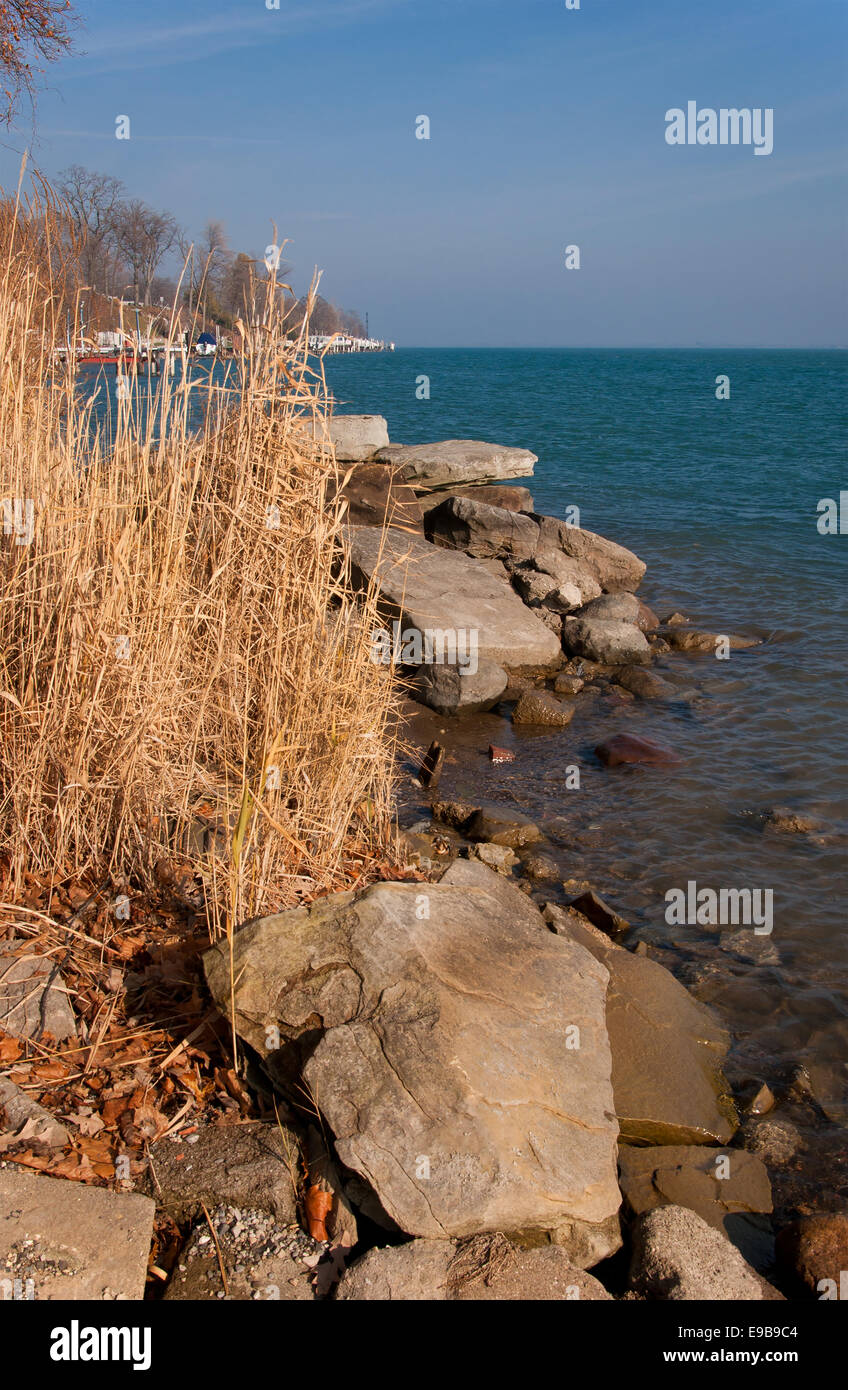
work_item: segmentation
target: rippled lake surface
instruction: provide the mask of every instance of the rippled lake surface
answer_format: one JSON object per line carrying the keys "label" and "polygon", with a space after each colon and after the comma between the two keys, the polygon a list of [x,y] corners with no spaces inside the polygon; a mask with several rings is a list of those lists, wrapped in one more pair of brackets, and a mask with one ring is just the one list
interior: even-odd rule
{"label": "rippled lake surface", "polygon": [[[816,1094],[835,1124],[848,1124],[848,913],[846,907],[848,712],[845,665],[848,660],[848,495],[843,536],[818,533],[818,502],[848,488],[845,454],[848,354],[836,351],[426,350],[328,359],[326,373],[340,411],[385,414],[393,442],[416,443],[445,438],[477,438],[530,448],[540,457],[530,486],[537,511],[559,516],[578,505],[581,525],[633,548],[649,566],[639,594],[662,615],[678,608],[710,631],[758,634],[764,644],[720,661],[711,656],[666,655],[656,667],[688,697],[669,704],[583,699],[566,731],[521,732],[494,714],[450,726],[444,741],[452,752],[441,790],[513,805],[542,824],[566,876],[591,879],[648,942],[674,950],[680,973],[697,995],[715,1006],[734,1034],[737,1074],[771,1075],[800,1061],[813,1069]],[[714,929],[669,926],[664,893],[691,880],[700,887],[773,889],[774,932],[746,943]],[[603,769],[592,752],[599,738],[621,729],[647,734],[673,746],[686,762],[680,769]],[[822,823],[811,837],[763,831],[762,813],[779,806]],[[493,767],[485,756],[490,739],[516,750],[516,763]],[[564,770],[575,763],[582,770],[580,791],[567,790]],[[730,399],[716,399],[716,377],[729,376]],[[431,399],[415,396],[426,375]]]}

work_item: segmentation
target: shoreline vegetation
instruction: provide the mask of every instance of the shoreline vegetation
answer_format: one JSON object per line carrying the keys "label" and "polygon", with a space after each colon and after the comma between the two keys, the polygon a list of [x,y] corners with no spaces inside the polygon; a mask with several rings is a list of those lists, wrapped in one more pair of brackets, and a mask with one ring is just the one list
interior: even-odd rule
{"label": "shoreline vegetation", "polygon": [[[383,417],[334,415],[320,361],[310,357],[308,313],[291,339],[272,274],[264,303],[241,336],[240,391],[190,429],[193,383],[158,378],[155,412],[121,399],[108,437],[67,370],[52,366],[76,287],[58,211],[48,199],[4,206],[0,234],[0,434],[3,476],[0,818],[0,1189],[8,1209],[0,1272],[26,1298],[770,1300],[823,1297],[845,1263],[847,1218],[823,1212],[773,1224],[771,1178],[793,1157],[779,1095],[728,1085],[726,1030],[648,951],[627,949],[628,924],[589,887],[565,902],[550,895],[539,827],[496,806],[440,798],[438,752],[429,760],[428,821],[399,833],[395,807],[418,708],[446,719],[504,706],[515,724],[565,729],[589,687],[611,688],[621,702],[675,696],[652,664],[666,650],[715,653],[717,641],[754,648],[757,639],[697,631],[677,613],[663,622],[635,595],[646,566],[633,553],[566,520],[538,515],[527,487],[535,455],[478,441],[392,445]],[[674,776],[675,751],[625,733],[596,750],[605,766],[647,765]],[[431,634],[417,671],[375,658],[375,633]],[[476,634],[469,663],[449,634]]]}

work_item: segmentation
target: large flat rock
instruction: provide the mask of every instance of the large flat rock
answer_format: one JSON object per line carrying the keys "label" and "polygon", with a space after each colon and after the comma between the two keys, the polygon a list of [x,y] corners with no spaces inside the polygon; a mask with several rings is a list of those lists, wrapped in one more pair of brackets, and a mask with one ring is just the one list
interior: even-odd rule
{"label": "large flat rock", "polygon": [[[320,1111],[341,1162],[367,1182],[390,1217],[408,1234],[430,1237],[462,1236],[484,1231],[554,1230],[573,1219],[600,1225],[617,1212],[616,1139],[604,1005],[607,971],[585,948],[552,934],[525,895],[480,863],[453,864],[438,884],[380,882],[359,895],[341,894],[247,924],[233,940],[235,1021],[238,1032],[267,1059],[269,1028],[278,1027],[283,1047],[268,1063],[285,1069],[285,1045],[305,1036],[316,1044],[303,1069],[304,1084]],[[206,975],[219,1008],[230,1008],[230,960],[225,944],[205,955]]]}
{"label": "large flat rock", "polygon": [[737,1120],[721,1068],[730,1040],[710,1010],[698,1001],[661,964],[616,945],[579,913],[549,905],[545,912],[555,929],[586,947],[610,972],[606,1015],[613,1060],[612,1076],[616,1111],[624,1142],[649,1145],[681,1145],[726,1143],[736,1130]]}
{"label": "large flat rock", "polygon": [[423,491],[454,487],[464,484],[491,483],[506,479],[532,476],[537,456],[528,450],[473,440],[447,440],[433,443],[410,446],[394,444],[380,450],[377,456],[380,460],[392,462],[402,469],[405,479]]}
{"label": "large flat rock", "polygon": [[136,1300],[143,1299],[155,1208],[153,1200],[137,1194],[119,1194],[75,1182],[4,1169],[0,1171],[0,1278],[32,1279],[35,1300],[109,1300],[117,1298]]}
{"label": "large flat rock", "polygon": [[437,548],[421,538],[398,531],[385,532],[375,527],[351,527],[346,532],[354,575],[367,582],[376,576],[385,610],[398,617],[404,627],[425,631],[463,630],[476,633],[478,655],[512,670],[527,668],[557,669],[563,659],[559,640],[504,581],[491,573],[484,564],[456,551]]}

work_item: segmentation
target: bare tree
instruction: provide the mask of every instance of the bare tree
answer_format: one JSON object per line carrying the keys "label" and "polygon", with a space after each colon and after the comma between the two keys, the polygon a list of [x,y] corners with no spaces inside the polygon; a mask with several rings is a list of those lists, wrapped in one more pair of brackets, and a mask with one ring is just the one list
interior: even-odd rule
{"label": "bare tree", "polygon": [[114,292],[119,268],[116,257],[115,228],[116,218],[125,189],[121,181],[111,176],[91,171],[74,164],[61,174],[58,189],[69,212],[76,241],[76,251],[82,279],[85,284],[106,293]]}
{"label": "bare tree", "polygon": [[179,241],[180,235],[178,225],[170,214],[157,212],[138,199],[120,205],[115,214],[115,241],[132,274],[136,298],[146,303],[150,300],[151,288],[158,268],[165,254]]}
{"label": "bare tree", "polygon": [[55,62],[72,47],[71,31],[77,21],[71,10],[70,0],[2,0],[0,8],[0,119],[5,125],[10,122],[21,99],[26,97],[33,103],[40,76],[45,72],[42,64]]}

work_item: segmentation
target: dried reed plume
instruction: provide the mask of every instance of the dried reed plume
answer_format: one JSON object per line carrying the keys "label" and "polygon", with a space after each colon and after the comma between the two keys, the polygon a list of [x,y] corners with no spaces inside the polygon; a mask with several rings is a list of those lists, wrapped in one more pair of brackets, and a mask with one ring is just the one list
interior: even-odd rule
{"label": "dried reed plume", "polygon": [[182,373],[129,377],[107,425],[70,367],[54,356],[65,337],[66,292],[61,214],[42,189],[25,205],[8,198],[0,206],[0,480],[4,524],[0,547],[0,856],[14,892],[27,870],[60,878],[90,874],[143,885],[153,874],[202,878],[212,929],[355,880],[390,843],[396,697],[387,672],[370,660],[370,635],[376,621],[375,595],[353,596],[338,539],[344,522],[339,473],[326,433],[326,385],[307,359],[305,324],[296,342],[287,341],[275,285],[270,284],[263,323],[245,332],[234,372],[241,389],[225,394]]}

